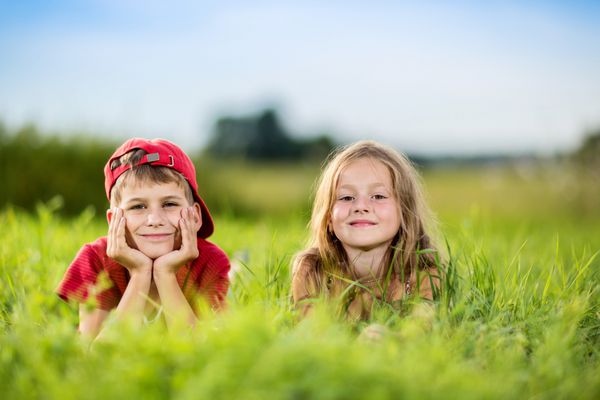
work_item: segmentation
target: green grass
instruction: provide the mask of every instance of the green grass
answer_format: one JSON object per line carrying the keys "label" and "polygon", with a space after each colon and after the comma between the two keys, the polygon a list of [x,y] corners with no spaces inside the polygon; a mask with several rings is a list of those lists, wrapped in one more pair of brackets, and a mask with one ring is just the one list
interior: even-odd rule
{"label": "green grass", "polygon": [[[135,332],[124,325],[116,335],[88,350],[76,333],[77,311],[54,296],[53,291],[81,244],[104,234],[107,226],[102,216],[88,210],[73,220],[58,217],[52,204],[40,205],[34,214],[8,208],[0,213],[0,387],[1,398],[157,398],[338,399],[359,398],[573,398],[594,399],[600,396],[600,219],[595,209],[584,207],[590,199],[569,201],[568,189],[583,187],[575,180],[557,191],[554,179],[522,177],[511,170],[463,171],[425,174],[427,193],[449,247],[450,265],[443,297],[432,311],[420,304],[408,304],[400,315],[379,309],[371,321],[387,325],[387,334],[379,341],[363,340],[359,333],[365,324],[337,320],[325,304],[319,304],[314,315],[301,321],[291,307],[289,296],[289,263],[293,254],[302,248],[307,236],[305,211],[276,217],[234,218],[225,214],[214,217],[217,229],[212,240],[244,263],[231,287],[228,311],[216,316],[206,316],[196,331],[168,331],[156,324]],[[489,173],[497,177],[490,184]]]}

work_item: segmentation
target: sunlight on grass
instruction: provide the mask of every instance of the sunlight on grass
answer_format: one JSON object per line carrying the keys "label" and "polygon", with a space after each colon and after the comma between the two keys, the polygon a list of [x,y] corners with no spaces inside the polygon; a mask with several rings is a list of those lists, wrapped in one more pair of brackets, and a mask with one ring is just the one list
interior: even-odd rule
{"label": "sunlight on grass", "polygon": [[52,293],[79,247],[107,231],[105,218],[88,210],[71,219],[60,218],[55,211],[59,204],[40,204],[32,215],[10,208],[0,211],[0,392],[3,398],[208,398],[215,399],[248,398],[462,398],[599,398],[600,394],[600,228],[597,216],[573,218],[574,208],[562,207],[562,192],[549,196],[548,181],[527,184],[504,174],[487,190],[483,173],[426,174],[427,189],[449,247],[449,261],[443,295],[435,306],[408,302],[398,314],[384,308],[373,313],[371,322],[381,324],[381,340],[367,340],[361,333],[367,322],[353,323],[336,319],[327,304],[316,303],[315,313],[302,321],[292,307],[289,295],[291,257],[305,244],[307,216],[297,213],[258,218],[235,218],[229,214],[215,216],[216,231],[212,238],[240,265],[228,295],[229,308],[222,314],[205,316],[197,330],[167,330],[158,323],[137,331],[119,325],[116,334],[88,349],[76,333],[77,311]]}

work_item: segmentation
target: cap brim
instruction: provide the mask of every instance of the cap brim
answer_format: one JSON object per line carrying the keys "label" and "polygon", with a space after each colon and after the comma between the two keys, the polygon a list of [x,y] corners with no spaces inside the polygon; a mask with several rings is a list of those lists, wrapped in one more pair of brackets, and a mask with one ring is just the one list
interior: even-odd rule
{"label": "cap brim", "polygon": [[197,197],[196,200],[199,204],[201,209],[202,219],[202,224],[197,234],[198,237],[205,239],[212,235],[214,228],[214,224],[212,218],[208,209],[204,202],[201,198]]}

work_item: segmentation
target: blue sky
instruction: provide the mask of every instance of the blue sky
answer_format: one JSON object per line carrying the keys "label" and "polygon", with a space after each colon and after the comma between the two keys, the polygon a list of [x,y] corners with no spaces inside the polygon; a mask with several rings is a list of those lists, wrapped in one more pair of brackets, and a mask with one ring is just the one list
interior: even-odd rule
{"label": "blue sky", "polygon": [[179,1],[35,1],[13,2],[0,0],[0,119],[12,128],[31,121],[48,131],[79,132],[123,138],[130,136],[165,137],[191,148],[203,145],[210,136],[214,119],[223,114],[245,114],[269,106],[277,107],[293,134],[331,132],[343,141],[370,138],[392,144],[406,151],[424,153],[534,152],[547,153],[576,147],[585,131],[600,125],[600,2],[495,2],[454,2],[334,1],[330,2],[240,1],[189,2]]}

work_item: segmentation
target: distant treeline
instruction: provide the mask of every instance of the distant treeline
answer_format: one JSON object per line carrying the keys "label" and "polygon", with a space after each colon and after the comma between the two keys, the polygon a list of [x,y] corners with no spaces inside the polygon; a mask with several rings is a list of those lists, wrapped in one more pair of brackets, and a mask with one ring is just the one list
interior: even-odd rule
{"label": "distant treeline", "polygon": [[[215,213],[225,211],[242,214],[251,214],[257,209],[247,201],[250,192],[255,192],[261,187],[262,193],[253,193],[255,204],[261,202],[259,198],[279,198],[293,207],[289,182],[273,174],[259,178],[247,170],[263,171],[275,169],[291,176],[298,172],[293,179],[299,187],[297,193],[307,193],[296,202],[303,205],[310,194],[310,184],[318,173],[318,169],[325,157],[334,146],[333,140],[326,136],[305,140],[292,139],[279,122],[276,114],[268,110],[253,116],[240,118],[224,117],[217,122],[212,140],[204,151],[190,155],[196,164],[199,172],[200,192]],[[0,121],[0,208],[10,204],[32,211],[40,201],[46,202],[58,195],[63,202],[61,213],[76,214],[89,205],[102,214],[109,205],[103,189],[103,168],[106,161],[119,143],[83,136],[63,136],[42,134],[31,124],[10,132]],[[600,177],[600,130],[588,132],[581,146],[574,152],[561,156],[562,161],[567,160]],[[457,165],[476,166],[506,163],[524,158],[515,156],[453,157],[436,158],[412,156],[411,160],[422,167]],[[279,163],[282,167],[264,165],[266,161]],[[267,185],[259,179],[268,179],[271,183]],[[247,192],[231,189],[239,186]]]}
{"label": "distant treeline", "polygon": [[[218,159],[238,159],[264,162],[285,160],[290,161],[298,160],[321,161],[336,147],[337,143],[330,135],[324,134],[303,139],[294,138],[282,122],[276,110],[268,109],[256,113],[242,116],[224,116],[217,119],[212,136],[205,150],[206,154]],[[422,155],[412,153],[408,155],[412,162],[423,168],[439,166],[467,166],[504,163],[532,157],[531,155],[513,155],[495,154],[464,156],[439,156]]]}
{"label": "distant treeline", "polygon": [[97,210],[105,210],[108,204],[103,188],[103,167],[109,155],[113,152],[117,144],[86,137],[75,137],[65,138],[43,135],[32,125],[25,126],[14,132],[8,132],[4,126],[0,124],[0,176],[2,189],[0,191],[0,207],[4,207],[7,203],[30,210],[40,201],[45,202],[58,195],[62,196],[64,212],[71,214],[79,213],[86,206],[91,205]]}
{"label": "distant treeline", "polygon": [[[8,204],[28,210],[34,210],[40,202],[45,203],[55,198],[54,206],[60,205],[59,212],[73,216],[89,206],[102,215],[109,205],[104,190],[103,168],[108,158],[120,143],[81,135],[77,136],[50,135],[41,132],[33,125],[27,125],[10,132],[0,121],[0,209]],[[304,155],[295,154],[290,160],[280,156],[269,158],[242,157],[238,154],[221,155],[213,152],[211,148],[189,154],[197,168],[201,194],[213,213],[224,211],[238,215],[252,215],[264,211],[258,203],[273,204],[275,199],[286,203],[288,211],[305,205],[309,195],[311,183],[331,144],[321,147],[317,141],[310,143],[313,153]],[[303,196],[289,197],[294,192],[283,186],[290,184],[289,177],[280,177],[273,173],[265,178],[264,169],[279,171],[287,170],[292,176]],[[256,192],[254,185],[263,188],[263,197],[269,199],[261,202],[255,193],[250,196],[243,193]],[[247,169],[259,171],[262,177],[253,176]],[[268,160],[278,164],[261,166]],[[297,151],[306,152],[305,148],[300,145]],[[292,142],[296,145],[302,142]],[[287,191],[282,195],[281,190]],[[247,177],[240,180],[240,176]]]}

